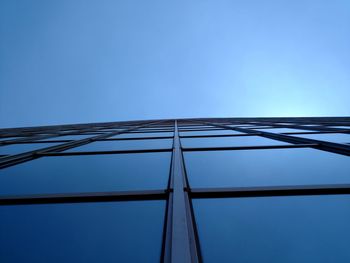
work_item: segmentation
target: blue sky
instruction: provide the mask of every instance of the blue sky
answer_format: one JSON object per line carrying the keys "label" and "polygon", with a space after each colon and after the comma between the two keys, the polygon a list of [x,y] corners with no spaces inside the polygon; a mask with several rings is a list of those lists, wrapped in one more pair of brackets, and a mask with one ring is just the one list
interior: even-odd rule
{"label": "blue sky", "polygon": [[71,0],[51,1],[1,0],[0,5],[0,127],[10,127],[125,120],[194,117],[206,117],[299,116],[350,116],[350,1],[346,0],[268,0],[206,1],[202,0],[184,1],[159,1]]}

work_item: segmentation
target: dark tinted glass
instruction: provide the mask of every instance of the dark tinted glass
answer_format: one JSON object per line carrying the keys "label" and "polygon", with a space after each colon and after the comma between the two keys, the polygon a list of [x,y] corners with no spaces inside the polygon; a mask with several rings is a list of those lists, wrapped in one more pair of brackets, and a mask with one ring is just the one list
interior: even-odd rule
{"label": "dark tinted glass", "polygon": [[350,252],[348,243],[350,232],[350,196],[340,195],[338,196],[310,196],[276,197],[213,199],[202,199],[193,201],[201,248],[204,262],[230,262],[245,263],[249,262],[278,263],[308,263],[312,262],[323,263],[337,263],[350,262]]}
{"label": "dark tinted glass", "polygon": [[150,139],[146,140],[119,140],[99,141],[91,143],[75,148],[70,149],[66,151],[72,152],[85,151],[101,151],[124,150],[129,150],[152,149],[162,149],[171,148],[173,140],[171,139]]}
{"label": "dark tinted glass", "polygon": [[296,148],[292,149],[247,150],[223,151],[197,152],[184,152],[187,173],[191,187],[226,187],[284,185],[321,184],[325,184],[350,183],[350,157],[322,151],[306,148]]}
{"label": "dark tinted glass", "polygon": [[117,135],[109,138],[130,138],[147,137],[169,137],[174,136],[174,133],[172,132],[159,132],[155,133],[128,133]]}
{"label": "dark tinted glass", "polygon": [[31,262],[40,263],[55,262],[59,263],[66,262],[151,262],[160,262],[162,233],[165,209],[165,201],[134,201],[132,202],[122,202],[44,205],[6,206],[0,206],[0,254],[1,262]]}
{"label": "dark tinted glass", "polygon": [[27,194],[85,192],[118,191],[152,189],[162,189],[166,188],[169,174],[171,153],[141,153],[137,154],[88,155],[76,156],[44,157],[31,161],[23,163],[0,170],[0,195]]}
{"label": "dark tinted glass", "polygon": [[0,154],[17,154],[26,152],[40,149],[54,146],[60,144],[58,143],[27,143],[25,144],[14,144],[2,146],[0,146]]}
{"label": "dark tinted glass", "polygon": [[202,138],[182,138],[181,140],[182,146],[190,148],[195,147],[226,147],[233,146],[231,147],[246,146],[255,146],[278,145],[284,145],[289,143],[270,139],[258,136],[236,136],[234,137],[224,137]]}
{"label": "dark tinted glass", "polygon": [[329,133],[327,134],[311,134],[293,135],[299,137],[313,139],[317,140],[333,142],[338,143],[350,143],[350,134],[336,133]]}
{"label": "dark tinted glass", "polygon": [[234,135],[235,134],[241,134],[243,133],[231,130],[208,130],[206,131],[192,131],[180,132],[181,137],[182,136],[186,136],[203,135],[217,135],[230,134]]}

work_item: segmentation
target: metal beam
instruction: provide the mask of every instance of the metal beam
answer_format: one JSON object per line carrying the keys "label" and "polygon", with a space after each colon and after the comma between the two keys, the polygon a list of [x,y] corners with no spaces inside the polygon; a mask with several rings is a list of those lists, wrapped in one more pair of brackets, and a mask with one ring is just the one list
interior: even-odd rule
{"label": "metal beam", "polygon": [[327,195],[346,194],[350,194],[350,184],[342,184],[340,185],[304,185],[290,186],[260,187],[243,187],[221,188],[214,188],[192,189],[189,195],[193,198],[225,198],[232,197],[230,198],[249,197],[257,197],[280,196],[288,196],[311,195]]}
{"label": "metal beam", "polygon": [[187,187],[184,168],[177,122],[175,120],[175,128],[173,148],[172,165],[170,181],[171,192],[169,197],[167,223],[165,245],[164,262],[179,263],[190,263],[199,262],[198,250],[194,228],[194,224],[192,216],[190,200],[186,191]]}
{"label": "metal beam", "polygon": [[166,199],[168,194],[166,190],[151,190],[147,191],[136,191],[114,192],[106,192],[78,193],[56,194],[46,194],[28,195],[8,196],[4,196],[0,197],[0,205],[17,205],[40,204],[69,203],[101,202],[123,201],[142,200],[157,200]]}

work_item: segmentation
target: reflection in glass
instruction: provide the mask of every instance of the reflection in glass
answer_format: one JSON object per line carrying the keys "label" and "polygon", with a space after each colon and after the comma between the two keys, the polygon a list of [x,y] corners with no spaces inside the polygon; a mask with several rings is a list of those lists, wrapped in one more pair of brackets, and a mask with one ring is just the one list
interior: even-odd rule
{"label": "reflection in glass", "polygon": [[338,143],[350,143],[350,134],[338,133],[330,133],[326,134],[310,134],[292,135],[295,136],[305,138],[313,139],[317,140],[333,142]]}
{"label": "reflection in glass", "polygon": [[180,132],[180,136],[186,136],[203,135],[220,135],[229,134],[233,135],[240,134],[244,134],[240,132],[227,129],[223,129],[225,130],[216,130],[198,131],[192,131]]}
{"label": "reflection in glass", "polygon": [[28,262],[43,263],[82,262],[86,263],[93,262],[158,262],[161,255],[161,245],[165,206],[165,201],[134,201],[130,202],[119,202],[97,203],[67,204],[32,205],[0,206],[0,254],[1,262]]}
{"label": "reflection in glass", "polygon": [[270,139],[258,136],[236,136],[234,137],[223,137],[201,138],[182,138],[181,141],[183,147],[191,148],[198,147],[226,147],[255,146],[278,145],[284,145],[289,143]]}
{"label": "reflection in glass", "polygon": [[310,131],[298,129],[286,128],[274,128],[270,129],[258,129],[259,131],[275,133],[279,133],[296,132],[310,132]]}
{"label": "reflection in glass", "polygon": [[61,143],[23,143],[19,144],[15,144],[0,146],[0,154],[18,154],[22,153],[36,150],[54,146],[59,144]]}
{"label": "reflection in glass", "polygon": [[350,131],[350,126],[331,126],[328,128],[336,128],[345,129],[349,129]]}
{"label": "reflection in glass", "polygon": [[114,135],[116,136],[109,137],[109,139],[116,138],[133,138],[150,137],[169,137],[174,136],[174,133],[172,132],[158,132],[154,133],[125,133],[118,135]]}
{"label": "reflection in glass", "polygon": [[350,157],[308,148],[295,148],[293,149],[244,150],[224,151],[194,152],[184,152],[185,161],[187,173],[189,178],[190,186],[195,188],[210,187],[230,187],[253,186],[299,185],[308,184],[325,184],[350,183]]}
{"label": "reflection in glass", "polygon": [[146,140],[120,140],[98,141],[94,142],[78,147],[67,150],[69,152],[93,151],[103,151],[122,150],[126,150],[161,149],[167,149],[172,147],[173,139],[148,139]]}
{"label": "reflection in glass", "polygon": [[99,134],[94,135],[90,135],[91,134],[87,135],[69,135],[59,136],[45,139],[41,139],[46,141],[55,140],[81,140],[83,139],[97,136]]}
{"label": "reflection in glass", "polygon": [[166,152],[164,153],[115,154],[101,155],[65,156],[53,157],[44,157],[31,161],[26,162],[0,170],[0,195],[29,194],[59,193],[86,192],[117,191],[162,189],[166,188],[170,167],[170,161],[171,153]]}
{"label": "reflection in glass", "polygon": [[277,263],[298,263],[302,262],[309,263],[350,262],[350,252],[348,244],[350,232],[350,198],[346,195],[335,196],[327,195],[325,196],[309,196],[242,198],[202,199],[193,200],[195,216],[198,228],[200,243],[204,262],[231,262],[244,263],[248,262]]}
{"label": "reflection in glass", "polygon": [[9,140],[23,139],[23,137],[2,137],[4,138],[0,138],[0,141]]}

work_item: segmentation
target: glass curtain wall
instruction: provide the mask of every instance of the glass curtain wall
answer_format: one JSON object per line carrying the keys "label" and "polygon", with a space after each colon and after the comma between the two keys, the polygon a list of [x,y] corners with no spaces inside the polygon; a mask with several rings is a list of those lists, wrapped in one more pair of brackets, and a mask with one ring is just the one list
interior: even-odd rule
{"label": "glass curtain wall", "polygon": [[189,119],[99,123],[7,129],[0,130],[0,262],[243,262],[350,262],[348,244],[350,231],[350,118],[329,118],[245,118]]}

